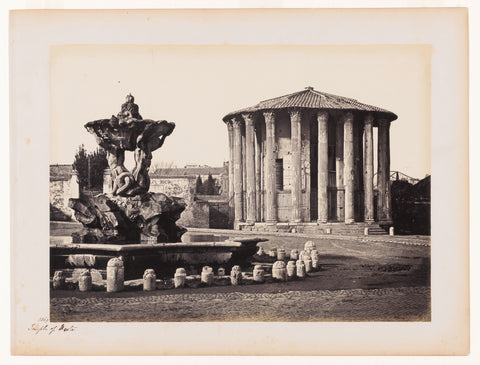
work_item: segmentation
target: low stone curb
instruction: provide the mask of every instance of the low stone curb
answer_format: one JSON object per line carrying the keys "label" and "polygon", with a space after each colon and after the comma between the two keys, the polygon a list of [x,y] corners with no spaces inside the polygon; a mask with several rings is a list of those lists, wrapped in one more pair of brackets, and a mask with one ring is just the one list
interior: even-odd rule
{"label": "low stone curb", "polygon": [[187,228],[189,232],[193,232],[217,234],[225,234],[233,236],[245,235],[261,237],[262,236],[291,237],[297,237],[309,239],[326,239],[349,240],[356,240],[360,242],[394,243],[399,244],[419,246],[431,246],[431,237],[426,237],[418,238],[420,237],[406,239],[402,236],[394,236],[395,238],[387,235],[381,236],[351,236],[328,234],[311,234],[299,233],[277,232],[258,232],[234,230],[214,229],[192,228]]}

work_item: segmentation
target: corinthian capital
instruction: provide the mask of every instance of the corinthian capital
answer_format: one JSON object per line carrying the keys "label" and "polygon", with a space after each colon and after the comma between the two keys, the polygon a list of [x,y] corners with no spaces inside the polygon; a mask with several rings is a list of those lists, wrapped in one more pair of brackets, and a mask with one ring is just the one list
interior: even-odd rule
{"label": "corinthian capital", "polygon": [[265,123],[268,125],[269,124],[274,124],[275,120],[275,112],[273,111],[264,111],[263,114],[265,119]]}
{"label": "corinthian capital", "polygon": [[365,116],[364,121],[365,125],[368,125],[373,124],[374,120],[374,117],[372,113],[369,113]]}
{"label": "corinthian capital", "polygon": [[254,120],[254,114],[252,113],[243,113],[242,116],[245,122],[246,126],[253,126]]}
{"label": "corinthian capital", "polygon": [[300,122],[301,120],[301,110],[299,109],[291,109],[290,111],[289,109],[290,119],[293,122]]}
{"label": "corinthian capital", "polygon": [[232,122],[234,127],[238,128],[242,126],[243,124],[243,120],[238,117],[234,117],[233,119],[232,117]]}
{"label": "corinthian capital", "polygon": [[379,126],[388,128],[390,125],[390,121],[389,121],[386,119],[380,119],[378,122],[378,124]]}

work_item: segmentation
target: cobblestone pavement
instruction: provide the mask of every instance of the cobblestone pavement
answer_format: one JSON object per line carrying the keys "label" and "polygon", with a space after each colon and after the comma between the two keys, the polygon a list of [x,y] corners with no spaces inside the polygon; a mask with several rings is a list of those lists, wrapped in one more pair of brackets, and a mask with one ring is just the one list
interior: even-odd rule
{"label": "cobblestone pavement", "polygon": [[125,321],[127,317],[129,321],[306,321],[429,321],[430,289],[425,287],[398,288],[334,290],[292,291],[277,293],[243,293],[239,292],[161,295],[153,295],[133,297],[95,297],[81,298],[73,297],[51,298],[51,321]]}
{"label": "cobblestone pavement", "polygon": [[[289,255],[291,249],[302,250],[307,240],[313,240],[318,250],[321,268],[303,280],[257,285],[197,287],[179,289],[157,290],[151,293],[139,290],[116,293],[97,291],[82,293],[77,290],[55,290],[51,292],[51,321],[277,321],[424,321],[430,319],[430,237],[373,236],[359,237],[278,233],[270,234],[245,232],[246,235],[264,236],[269,241],[258,244],[265,249],[284,248]],[[244,235],[238,231],[227,231],[198,229],[191,231],[228,236]],[[67,231],[59,231],[60,236]],[[252,268],[241,268],[248,271]]]}

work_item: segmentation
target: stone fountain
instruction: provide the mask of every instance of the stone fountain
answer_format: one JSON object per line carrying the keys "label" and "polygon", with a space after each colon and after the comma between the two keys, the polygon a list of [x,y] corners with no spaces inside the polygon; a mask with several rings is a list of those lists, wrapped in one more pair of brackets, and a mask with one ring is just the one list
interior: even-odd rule
{"label": "stone fountain", "polygon": [[[153,268],[158,273],[171,266],[218,265],[228,266],[243,261],[255,253],[257,243],[265,240],[257,238],[233,238],[226,240],[213,240],[209,242],[181,242],[181,237],[187,230],[177,226],[176,222],[186,207],[185,200],[175,197],[169,197],[164,194],[149,192],[150,183],[149,172],[153,152],[163,145],[167,136],[171,135],[175,127],[174,123],[144,119],[140,116],[138,105],[134,103],[134,97],[129,93],[119,113],[111,118],[92,121],[84,125],[87,131],[94,135],[98,144],[106,151],[109,168],[112,176],[110,193],[79,199],[70,199],[69,207],[74,210],[75,218],[84,225],[81,231],[73,233],[70,239],[51,240],[51,270],[66,268],[105,268],[108,260],[114,257],[119,257],[125,262],[125,276],[141,275],[146,268]],[[124,165],[126,151],[133,151],[136,166],[130,172]]]}
{"label": "stone fountain", "polygon": [[[175,128],[175,124],[164,121],[156,121],[142,118],[132,95],[128,95],[118,114],[108,119],[95,120],[86,124],[85,128],[94,135],[99,145],[106,151],[108,164],[112,177],[111,194],[101,194],[89,199],[70,199],[69,205],[75,212],[76,219],[84,225],[84,229],[73,236],[73,243],[110,243],[117,244],[129,242],[178,242],[185,231],[174,224],[187,205],[181,198],[171,198],[163,194],[148,192],[150,185],[149,170],[152,158],[152,152],[160,148]],[[131,172],[124,165],[126,151],[134,152],[135,166]]]}

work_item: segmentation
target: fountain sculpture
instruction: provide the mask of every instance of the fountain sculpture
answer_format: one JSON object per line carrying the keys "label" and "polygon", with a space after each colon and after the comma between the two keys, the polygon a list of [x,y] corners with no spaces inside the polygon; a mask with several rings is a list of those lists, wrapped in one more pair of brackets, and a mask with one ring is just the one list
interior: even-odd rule
{"label": "fountain sculpture", "polygon": [[[163,145],[167,136],[171,135],[175,127],[174,123],[144,119],[140,116],[138,105],[134,103],[134,97],[129,93],[119,113],[109,119],[102,119],[89,122],[84,127],[95,136],[98,144],[105,149],[111,176],[111,192],[78,199],[70,199],[69,206],[74,210],[76,220],[83,224],[83,229],[79,232],[74,232],[71,237],[55,237],[51,239],[51,271],[68,268],[93,268],[104,270],[108,261],[112,258],[120,258],[125,266],[125,276],[134,278],[150,268],[159,273],[173,267],[191,267],[208,264],[213,266],[220,265],[227,267],[244,262],[255,253],[257,243],[266,240],[259,238],[234,238],[211,236],[208,242],[194,242],[191,234],[181,237],[187,230],[177,226],[176,222],[186,207],[185,201],[181,198],[165,196],[165,194],[149,192],[150,183],[149,170],[152,158],[152,153]],[[135,166],[131,172],[124,165],[126,151],[134,152]]]}
{"label": "fountain sculpture", "polygon": [[[98,144],[105,149],[112,178],[111,195],[103,194],[87,199],[70,199],[69,205],[75,212],[76,219],[84,225],[84,230],[73,235],[73,243],[94,243],[157,242],[178,242],[185,231],[174,224],[186,206],[184,199],[167,197],[165,194],[148,192],[150,185],[149,170],[152,158],[152,153],[163,145],[167,136],[173,132],[176,124],[165,121],[155,121],[142,118],[133,96],[129,94],[119,113],[109,119],[100,119],[85,124],[86,129],[95,136]],[[134,151],[135,167],[131,173],[124,165],[126,151]]]}

